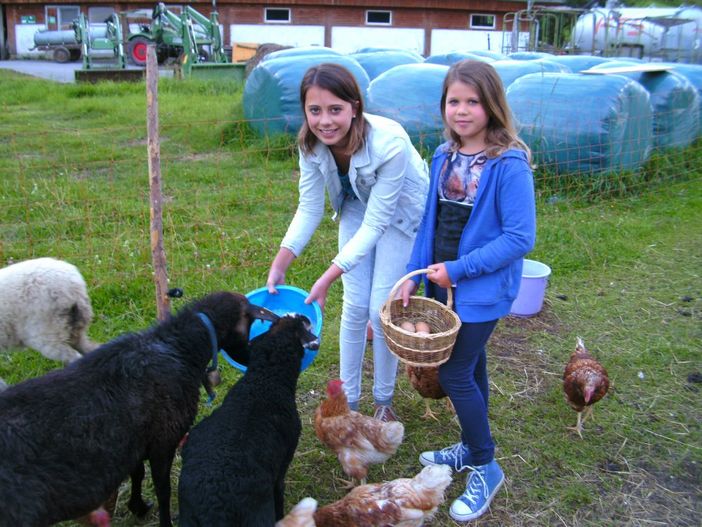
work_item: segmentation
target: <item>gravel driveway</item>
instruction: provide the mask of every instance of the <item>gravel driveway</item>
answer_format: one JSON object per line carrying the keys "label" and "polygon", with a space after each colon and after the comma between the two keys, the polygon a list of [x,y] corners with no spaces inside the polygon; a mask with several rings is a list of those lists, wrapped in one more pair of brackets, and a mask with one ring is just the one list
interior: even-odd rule
{"label": "gravel driveway", "polygon": [[41,60],[9,60],[5,61],[0,61],[0,69],[8,69],[29,75],[56,81],[63,83],[71,83],[75,82],[75,69],[82,69],[82,62],[78,61],[61,64],[56,62]]}
{"label": "gravel driveway", "polygon": [[[8,60],[6,61],[0,61],[0,69],[7,69],[33,76],[55,81],[62,83],[75,83],[75,70],[82,70],[83,66],[82,61],[69,62],[64,64],[46,60]],[[174,77],[173,69],[159,68],[159,75],[162,77]],[[141,71],[144,69],[132,65],[128,65],[127,70],[137,70]],[[99,65],[94,69],[100,69]]]}

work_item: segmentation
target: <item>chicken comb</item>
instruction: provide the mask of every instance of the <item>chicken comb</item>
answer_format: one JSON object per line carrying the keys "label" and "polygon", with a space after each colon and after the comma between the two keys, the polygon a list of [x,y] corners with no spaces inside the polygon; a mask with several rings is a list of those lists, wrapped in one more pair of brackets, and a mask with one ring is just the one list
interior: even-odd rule
{"label": "chicken comb", "polygon": [[333,379],[328,382],[327,387],[327,394],[330,396],[334,396],[340,394],[342,389],[343,381],[339,379]]}

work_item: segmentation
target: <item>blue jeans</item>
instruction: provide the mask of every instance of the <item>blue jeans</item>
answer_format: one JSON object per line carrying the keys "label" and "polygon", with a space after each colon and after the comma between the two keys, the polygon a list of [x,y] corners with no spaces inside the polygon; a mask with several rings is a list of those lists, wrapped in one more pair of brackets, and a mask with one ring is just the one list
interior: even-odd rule
{"label": "blue jeans", "polygon": [[[462,431],[461,437],[463,444],[469,448],[474,465],[484,465],[493,460],[495,447],[488,420],[489,385],[487,367],[486,344],[498,322],[494,320],[486,322],[476,323],[465,322],[461,325],[453,351],[448,361],[440,366],[439,373],[440,384],[453,403]],[[436,299],[445,302],[446,291],[435,287]]]}
{"label": "blue jeans", "polygon": [[[414,239],[390,225],[379,239],[373,251],[364,257],[357,266],[342,275],[343,290],[343,301],[340,330],[340,376],[351,407],[356,410],[361,393],[363,359],[366,347],[366,327],[369,319],[373,329],[373,397],[375,403],[388,405],[392,403],[397,372],[398,359],[388,350],[380,322],[379,311],[388,298],[391,289],[405,273],[406,264],[410,257]],[[366,210],[361,200],[345,199],[341,215],[339,229],[339,248],[343,247],[353,236],[361,225]]]}

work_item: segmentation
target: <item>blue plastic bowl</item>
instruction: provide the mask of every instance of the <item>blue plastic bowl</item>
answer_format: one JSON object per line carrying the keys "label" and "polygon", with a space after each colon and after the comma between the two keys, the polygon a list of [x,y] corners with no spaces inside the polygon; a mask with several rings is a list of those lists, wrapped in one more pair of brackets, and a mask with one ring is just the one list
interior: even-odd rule
{"label": "blue plastic bowl", "polygon": [[[290,313],[302,314],[309,318],[312,324],[312,332],[321,340],[322,326],[322,310],[316,301],[311,304],[303,303],[309,293],[297,287],[286,285],[277,285],[278,295],[270,294],[265,286],[250,292],[245,295],[251,303],[268,309],[281,316]],[[251,327],[249,340],[265,332],[270,328],[271,322],[267,321],[255,320]],[[319,351],[306,349],[301,365],[302,372],[314,361]],[[220,350],[222,357],[231,365],[240,370],[245,372],[247,368],[230,357],[225,351]]]}

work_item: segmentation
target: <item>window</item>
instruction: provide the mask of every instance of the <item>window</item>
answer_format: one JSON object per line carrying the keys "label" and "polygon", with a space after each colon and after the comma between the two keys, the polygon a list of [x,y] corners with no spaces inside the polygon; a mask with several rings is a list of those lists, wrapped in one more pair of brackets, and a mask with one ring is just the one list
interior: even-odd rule
{"label": "window", "polygon": [[99,23],[103,23],[116,11],[111,7],[90,7],[88,10],[88,22],[92,24]]}
{"label": "window", "polygon": [[291,23],[291,13],[290,9],[286,8],[265,8],[264,21],[268,23],[268,22],[277,23]]}
{"label": "window", "polygon": [[495,29],[495,15],[483,14],[471,14],[470,19],[470,28],[475,29]]}
{"label": "window", "polygon": [[52,30],[68,30],[72,29],[72,24],[73,20],[78,19],[80,14],[80,10],[78,6],[54,6],[45,6],[45,17],[47,29]]}
{"label": "window", "polygon": [[366,13],[366,24],[373,25],[390,25],[392,21],[391,18],[391,11],[383,11],[368,10]]}

